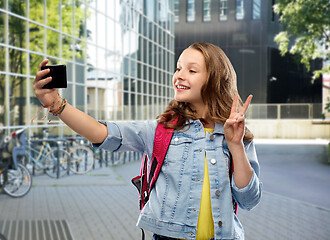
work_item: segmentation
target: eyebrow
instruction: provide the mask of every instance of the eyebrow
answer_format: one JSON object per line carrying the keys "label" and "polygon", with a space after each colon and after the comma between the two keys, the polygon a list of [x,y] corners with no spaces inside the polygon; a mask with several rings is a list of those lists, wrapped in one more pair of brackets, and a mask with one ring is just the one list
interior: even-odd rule
{"label": "eyebrow", "polygon": [[[187,65],[196,65],[201,66],[197,63],[193,62],[188,62]],[[177,63],[178,64],[181,62],[178,60]]]}

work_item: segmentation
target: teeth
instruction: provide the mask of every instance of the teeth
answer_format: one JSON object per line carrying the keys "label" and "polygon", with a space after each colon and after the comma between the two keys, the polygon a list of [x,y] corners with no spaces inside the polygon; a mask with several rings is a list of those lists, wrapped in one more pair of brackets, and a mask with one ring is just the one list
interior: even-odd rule
{"label": "teeth", "polygon": [[190,89],[187,87],[178,85],[177,88],[180,89]]}

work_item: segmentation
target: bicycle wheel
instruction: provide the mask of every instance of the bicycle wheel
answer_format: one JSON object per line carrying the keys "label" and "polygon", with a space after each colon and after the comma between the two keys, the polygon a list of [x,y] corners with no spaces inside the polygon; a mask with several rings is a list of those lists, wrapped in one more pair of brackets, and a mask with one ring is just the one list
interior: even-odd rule
{"label": "bicycle wheel", "polygon": [[8,169],[6,173],[4,174],[7,174],[7,179],[5,183],[4,188],[5,193],[12,197],[21,197],[25,195],[30,191],[32,184],[32,178],[29,171],[26,167],[21,164],[18,164],[18,166],[17,170],[12,169]]}
{"label": "bicycle wheel", "polygon": [[42,154],[45,154],[39,152],[43,150],[42,149],[41,146],[36,146],[36,147],[29,149],[29,154],[26,155],[24,160],[25,164],[24,165],[29,169],[31,173],[35,176],[41,175],[45,173],[45,171],[42,165],[44,164],[38,160],[43,158]]}
{"label": "bicycle wheel", "polygon": [[92,169],[94,162],[94,157],[93,153],[88,147],[82,146],[78,146],[74,147],[70,150],[71,154],[71,160],[70,169],[73,173],[78,174],[84,174],[88,172]]}
{"label": "bicycle wheel", "polygon": [[47,175],[54,178],[57,178],[57,176],[61,177],[65,175],[67,173],[68,169],[68,164],[70,156],[70,154],[66,151],[62,149],[54,149],[47,153],[44,163],[45,170]]}

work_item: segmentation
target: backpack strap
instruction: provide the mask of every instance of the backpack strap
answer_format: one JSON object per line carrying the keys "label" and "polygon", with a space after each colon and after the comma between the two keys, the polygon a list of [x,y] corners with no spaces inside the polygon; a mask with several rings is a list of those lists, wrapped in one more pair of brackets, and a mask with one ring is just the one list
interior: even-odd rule
{"label": "backpack strap", "polygon": [[[163,164],[164,159],[171,141],[174,131],[174,129],[169,128],[165,128],[165,125],[159,123],[157,126],[154,139],[153,153],[152,155],[148,177],[148,198],[149,196],[151,191],[158,177],[160,171]],[[170,124],[174,125],[178,120],[178,118],[177,118]]]}
{"label": "backpack strap", "polygon": [[[164,160],[165,156],[173,135],[174,130],[165,128],[164,124],[159,123],[156,129],[154,141],[153,152],[151,160],[149,174],[147,170],[148,168],[148,156],[144,153],[143,157],[140,170],[140,175],[136,177],[131,180],[133,184],[138,190],[139,194],[140,212],[149,199],[150,193],[157,179]],[[178,118],[170,124],[175,124],[177,122]]]}
{"label": "backpack strap", "polygon": [[[229,174],[230,186],[232,183],[232,175],[234,171],[234,167],[233,160],[232,156],[230,152],[226,141],[224,137],[223,144],[223,152],[228,156],[229,160]],[[232,197],[233,207],[234,213],[237,215],[238,206],[236,201]]]}
{"label": "backpack strap", "polygon": [[147,183],[147,168],[148,158],[146,154],[143,154],[142,163],[141,161],[140,175],[133,178],[131,181],[136,188],[137,188],[139,195],[139,203],[140,211],[141,211],[147,200],[146,196],[143,194],[148,192]]}
{"label": "backpack strap", "polygon": [[[232,176],[234,169],[233,161],[231,153],[229,158],[230,164],[230,168],[229,172],[230,184],[232,183]],[[236,215],[237,215],[238,206],[236,200],[235,202],[234,198],[232,198],[233,204],[233,209]]]}

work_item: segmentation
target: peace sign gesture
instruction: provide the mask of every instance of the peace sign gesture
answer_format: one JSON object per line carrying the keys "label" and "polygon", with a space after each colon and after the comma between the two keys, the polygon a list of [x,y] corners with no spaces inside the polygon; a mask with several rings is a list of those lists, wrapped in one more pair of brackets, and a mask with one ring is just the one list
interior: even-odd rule
{"label": "peace sign gesture", "polygon": [[249,95],[246,101],[240,111],[238,113],[238,93],[234,98],[229,118],[227,119],[224,125],[224,132],[226,140],[228,144],[228,145],[233,144],[241,144],[242,142],[245,130],[245,118],[244,116],[247,111],[248,108],[250,103],[253,96]]}

